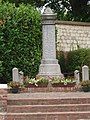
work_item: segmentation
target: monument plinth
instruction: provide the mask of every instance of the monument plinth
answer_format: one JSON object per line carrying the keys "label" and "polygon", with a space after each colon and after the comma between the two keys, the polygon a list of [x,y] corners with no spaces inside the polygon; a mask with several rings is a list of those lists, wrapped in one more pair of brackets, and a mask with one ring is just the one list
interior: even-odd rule
{"label": "monument plinth", "polygon": [[51,9],[48,7],[47,7],[42,15],[42,35],[43,49],[43,53],[41,63],[39,69],[39,74],[37,75],[42,76],[49,76],[56,77],[54,76],[63,77],[62,73],[61,72],[60,65],[58,64],[58,60],[56,58],[56,52],[55,37],[55,23],[56,17],[57,15],[53,13]]}

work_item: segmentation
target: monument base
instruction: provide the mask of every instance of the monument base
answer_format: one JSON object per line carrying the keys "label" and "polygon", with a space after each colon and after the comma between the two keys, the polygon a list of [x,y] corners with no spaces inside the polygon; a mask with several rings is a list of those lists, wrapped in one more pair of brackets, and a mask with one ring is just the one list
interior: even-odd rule
{"label": "monument base", "polygon": [[39,68],[39,72],[38,76],[49,77],[47,76],[52,77],[58,77],[62,79],[64,78],[63,74],[61,73],[60,66],[58,63],[58,60],[54,59],[56,60],[43,60],[42,59],[41,64]]}

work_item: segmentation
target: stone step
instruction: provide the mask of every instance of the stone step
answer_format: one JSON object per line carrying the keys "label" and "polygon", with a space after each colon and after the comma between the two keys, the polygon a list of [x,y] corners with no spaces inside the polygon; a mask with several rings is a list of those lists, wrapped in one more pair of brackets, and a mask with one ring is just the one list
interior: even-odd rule
{"label": "stone step", "polygon": [[14,113],[20,113],[18,112],[25,113],[29,113],[38,112],[36,111],[41,112],[64,112],[68,111],[66,112],[73,111],[90,111],[90,104],[57,104],[59,105],[55,104],[57,105],[9,105],[7,108],[7,112]]}
{"label": "stone step", "polygon": [[6,106],[0,106],[0,112],[6,112],[7,110]]}
{"label": "stone step", "polygon": [[90,93],[78,92],[67,92],[69,93],[61,92],[54,92],[44,93],[40,93],[36,92],[38,93],[28,93],[12,94],[8,94],[7,99],[7,104],[10,105],[44,105],[42,104],[46,105],[59,104],[86,104],[90,103]]}
{"label": "stone step", "polygon": [[0,112],[4,112],[7,110],[6,106],[7,108],[7,104],[6,100],[0,100]]}
{"label": "stone step", "polygon": [[52,98],[46,99],[48,98],[44,99],[32,98],[24,98],[18,99],[20,98],[16,99],[17,98],[13,99],[8,99],[7,102],[8,105],[45,105],[60,104],[90,104],[90,98]]}
{"label": "stone step", "polygon": [[0,89],[0,112],[6,112],[7,110],[7,91],[3,89]]}
{"label": "stone step", "polygon": [[75,93],[71,92],[67,93],[57,92],[52,92],[44,93],[38,92],[36,93],[28,93],[12,94],[8,94],[7,105],[8,103],[7,112],[7,120],[71,120],[86,119],[90,119],[90,93],[76,92]]}
{"label": "stone step", "polygon": [[90,119],[77,119],[80,120],[90,120]]}
{"label": "stone step", "polygon": [[4,113],[0,112],[0,120],[7,120],[7,118],[6,113]]}
{"label": "stone step", "polygon": [[42,112],[32,113],[7,113],[7,120],[72,120],[85,119],[89,119],[90,120],[90,111],[85,111],[81,112],[48,112],[40,113]]}
{"label": "stone step", "polygon": [[75,87],[70,87],[64,86],[66,87],[42,87],[44,88],[40,87],[36,87],[26,88],[20,90],[20,93],[26,92],[30,93],[43,92],[43,93],[46,92],[74,92],[78,91],[78,89],[75,85]]}

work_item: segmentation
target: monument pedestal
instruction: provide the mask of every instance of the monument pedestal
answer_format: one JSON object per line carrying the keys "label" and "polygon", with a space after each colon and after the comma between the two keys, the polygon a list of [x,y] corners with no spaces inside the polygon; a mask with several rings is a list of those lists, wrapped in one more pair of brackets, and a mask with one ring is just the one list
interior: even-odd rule
{"label": "monument pedestal", "polygon": [[61,74],[60,65],[58,64],[58,60],[54,59],[56,60],[43,60],[42,59],[41,64],[39,68],[39,74],[37,75],[42,76],[44,76],[49,77],[47,76],[56,77],[61,77],[62,79],[63,75]]}

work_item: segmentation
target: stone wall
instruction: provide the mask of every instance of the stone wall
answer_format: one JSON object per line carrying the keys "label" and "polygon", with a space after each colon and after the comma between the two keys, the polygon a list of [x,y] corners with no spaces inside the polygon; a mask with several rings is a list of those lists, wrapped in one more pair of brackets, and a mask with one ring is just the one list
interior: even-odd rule
{"label": "stone wall", "polygon": [[68,51],[77,49],[78,47],[83,48],[90,48],[90,23],[77,22],[65,21],[56,21],[56,27],[57,33],[56,38],[57,36],[56,40],[57,38],[57,49],[61,51]]}

